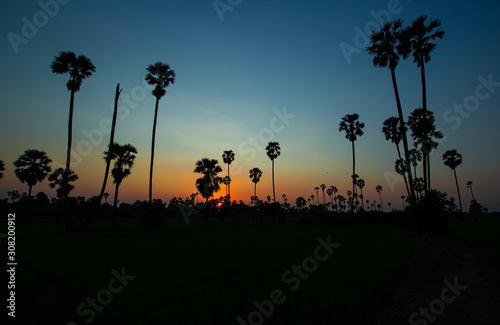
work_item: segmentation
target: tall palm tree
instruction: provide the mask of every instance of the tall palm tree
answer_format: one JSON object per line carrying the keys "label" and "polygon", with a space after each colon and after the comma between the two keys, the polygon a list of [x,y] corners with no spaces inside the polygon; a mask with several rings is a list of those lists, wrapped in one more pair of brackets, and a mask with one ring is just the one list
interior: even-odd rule
{"label": "tall palm tree", "polygon": [[42,182],[52,170],[50,166],[51,160],[44,151],[40,151],[35,149],[28,149],[21,155],[18,158],[13,164],[16,167],[14,171],[16,176],[23,184],[26,183],[29,188],[28,195],[28,199],[31,198],[32,187],[36,185],[38,182]]}
{"label": "tall palm tree", "polygon": [[[386,140],[393,142],[396,146],[399,160],[403,160],[401,154],[400,147],[399,145],[402,139],[402,135],[403,131],[401,129],[400,119],[394,116],[387,119],[383,122],[382,132],[384,133]],[[403,176],[408,195],[410,195],[410,190],[408,184],[407,176],[406,172],[400,175]]]}
{"label": "tall palm tree", "polygon": [[331,185],[327,190],[326,192],[330,199],[330,202],[333,207],[333,199],[332,194],[333,196],[333,189]]}
{"label": "tall palm tree", "polygon": [[[83,229],[89,226],[92,220],[96,215],[98,210],[101,205],[102,199],[104,197],[106,203],[107,199],[106,194],[109,198],[109,195],[105,191],[109,174],[110,167],[111,165],[111,161],[108,156],[105,155],[104,158],[106,164],[103,182],[101,188],[101,190],[92,210],[91,214],[87,217],[80,227],[82,229]],[[121,93],[120,85],[118,82],[115,92],[114,108],[113,112],[109,144],[108,145],[108,149],[113,145],[115,133],[117,116],[118,105],[120,93]]]}
{"label": "tall palm tree", "polygon": [[224,151],[223,156],[222,154],[223,162],[228,165],[228,181],[229,179],[228,188],[229,202],[231,202],[230,185],[231,180],[230,177],[230,172],[229,168],[231,163],[234,161],[235,157],[235,155],[233,151],[231,150],[226,150],[228,151]]}
{"label": "tall palm tree", "polygon": [[137,149],[130,144],[121,145],[117,143],[113,143],[112,145],[104,155],[107,156],[107,160],[114,160],[114,164],[111,173],[115,187],[114,199],[112,216],[110,226],[110,230],[116,230],[116,211],[118,200],[118,194],[119,188],[123,180],[131,174],[131,170],[134,164],[135,156],[137,153]]}
{"label": "tall palm tree", "polygon": [[325,184],[321,184],[320,187],[323,193],[323,204],[325,204],[325,190],[326,186]]}
{"label": "tall palm tree", "polygon": [[437,130],[434,123],[435,121],[434,113],[429,110],[424,111],[422,108],[416,108],[410,115],[408,119],[408,125],[411,131],[411,135],[414,140],[414,146],[416,147],[420,146],[420,149],[424,156],[423,158],[425,165],[424,180],[426,191],[430,190],[430,185],[431,181],[430,176],[430,154],[431,150],[437,148],[438,144],[437,139],[443,138],[442,132]]}
{"label": "tall palm tree", "polygon": [[444,153],[442,157],[444,164],[453,170],[455,178],[458,195],[459,201],[460,210],[461,214],[463,212],[462,207],[459,185],[457,178],[456,169],[462,162],[462,156],[461,154],[457,152],[458,151],[454,149],[452,150],[448,150]]}
{"label": "tall palm tree", "polygon": [[473,201],[475,201],[474,193],[473,192],[472,187],[473,183],[472,181],[468,181],[467,184],[467,186],[470,190],[472,197]]}
{"label": "tall palm tree", "polygon": [[[356,175],[355,170],[355,147],[354,143],[357,139],[358,136],[362,136],[364,133],[362,129],[364,128],[365,124],[358,121],[359,117],[357,113],[352,114],[348,114],[343,117],[339,125],[339,132],[345,131],[345,138],[351,141],[352,147],[353,169],[352,173],[353,177],[353,181],[352,182],[353,188],[352,192],[355,193],[356,191],[356,177],[353,175]],[[353,201],[351,205],[351,211],[354,207]]]}
{"label": "tall palm tree", "polygon": [[165,88],[174,83],[175,81],[175,72],[171,69],[169,65],[161,62],[156,62],[155,64],[149,65],[146,69],[148,73],[145,78],[148,84],[155,87],[152,92],[156,99],[154,118],[152,134],[151,157],[150,164],[149,187],[149,224],[151,227],[152,219],[152,190],[153,168],[154,160],[155,138],[157,121],[159,101],[166,93]]}
{"label": "tall palm tree", "polygon": [[360,189],[361,193],[360,197],[362,205],[363,211],[364,209],[364,204],[363,200],[364,196],[363,193],[363,189],[365,186],[365,181],[362,179],[358,179],[356,184],[359,189]]}
{"label": "tall palm tree", "polygon": [[252,180],[253,183],[254,181],[254,196],[257,197],[256,192],[256,186],[262,176],[262,172],[259,168],[255,167],[249,171],[249,176]]}
{"label": "tall palm tree", "polygon": [[383,211],[383,203],[381,194],[382,190],[383,190],[381,185],[377,185],[376,188],[376,190],[379,194],[380,199],[380,203],[382,211]]}
{"label": "tall palm tree", "polygon": [[[411,49],[411,53],[414,61],[421,70],[422,100],[422,103],[424,119],[426,119],[427,103],[425,69],[425,64],[431,61],[431,52],[436,48],[436,44],[431,42],[437,39],[442,39],[445,33],[441,30],[435,30],[441,26],[441,23],[439,19],[431,20],[429,25],[424,24],[428,16],[424,15],[415,19],[409,27],[405,29],[406,38],[408,39]],[[428,167],[430,152],[426,151],[426,147],[423,147],[423,165],[424,181],[426,184],[426,192],[431,189],[429,184],[428,186],[428,180],[430,177]],[[427,137],[423,137],[425,142]]]}
{"label": "tall palm tree", "polygon": [[[72,140],[72,129],[74,105],[74,94],[79,91],[83,80],[91,76],[96,69],[90,59],[82,55],[76,56],[75,52],[63,52],[58,53],[51,65],[52,72],[58,74],[64,74],[69,73],[70,78],[67,84],[67,88],[70,92],[70,103],[68,125],[68,136],[66,160],[65,173],[63,176],[63,182],[66,183],[69,175],[70,167]],[[66,195],[64,199],[66,210],[66,230],[73,230],[74,227],[73,220],[69,214],[67,208],[68,200]]]}
{"label": "tall palm tree", "polygon": [[210,226],[209,217],[209,212],[210,206],[208,203],[209,198],[211,198],[215,192],[217,192],[220,188],[219,184],[221,183],[222,179],[218,175],[218,173],[222,172],[222,168],[218,165],[218,161],[215,159],[204,158],[196,162],[196,166],[194,172],[202,175],[202,177],[197,179],[195,184],[198,191],[206,201],[205,224],[206,227]]}
{"label": "tall palm tree", "polygon": [[5,165],[4,161],[0,160],[0,179],[3,178],[3,173],[1,172],[5,171]]}
{"label": "tall palm tree", "polygon": [[410,157],[410,161],[413,167],[414,171],[414,177],[417,178],[417,176],[416,167],[418,166],[418,162],[422,161],[422,152],[414,148],[413,148],[409,151]]}
{"label": "tall palm tree", "polygon": [[274,160],[280,155],[280,151],[281,149],[278,142],[269,142],[267,146],[266,145],[267,156],[271,159],[272,163],[272,174],[273,194],[273,198],[274,202],[276,202],[275,193],[274,169]]}
{"label": "tall palm tree", "polygon": [[316,197],[318,206],[320,204],[319,201],[319,192],[318,194],[319,190],[319,187],[315,187],[314,189],[316,192]]}
{"label": "tall palm tree", "polygon": [[[401,132],[405,156],[405,160],[409,162],[409,151],[404,118],[396,79],[395,70],[401,57],[405,58],[409,55],[410,49],[409,41],[402,35],[402,20],[397,20],[393,22],[386,22],[379,31],[372,33],[370,37],[372,45],[367,48],[368,53],[374,56],[373,61],[374,66],[379,67],[387,67],[390,69],[392,82],[395,95],[399,120],[400,118]],[[411,169],[408,173],[408,181],[410,189],[410,199],[412,204],[416,203],[412,174]]]}

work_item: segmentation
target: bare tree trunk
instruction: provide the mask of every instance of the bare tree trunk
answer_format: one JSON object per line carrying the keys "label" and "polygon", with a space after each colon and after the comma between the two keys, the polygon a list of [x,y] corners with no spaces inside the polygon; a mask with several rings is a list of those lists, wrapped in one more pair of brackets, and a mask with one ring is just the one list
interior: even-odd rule
{"label": "bare tree trunk", "polygon": [[153,218],[152,213],[152,187],[153,171],[154,157],[155,141],[155,137],[157,121],[158,110],[159,102],[159,98],[157,98],[156,101],[154,119],[153,129],[152,134],[151,157],[150,166],[149,187],[149,218],[148,223],[151,227]]}

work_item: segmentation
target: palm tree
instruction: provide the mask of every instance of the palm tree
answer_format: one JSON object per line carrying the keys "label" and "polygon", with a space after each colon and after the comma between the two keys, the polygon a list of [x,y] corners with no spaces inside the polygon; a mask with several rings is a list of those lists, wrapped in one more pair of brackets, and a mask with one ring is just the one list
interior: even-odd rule
{"label": "palm tree", "polygon": [[[362,129],[364,128],[365,124],[358,121],[359,117],[360,116],[356,113],[352,114],[348,114],[343,117],[339,125],[339,132],[345,131],[345,137],[351,142],[352,146],[353,168],[353,173],[352,171],[353,179],[353,188],[352,192],[355,193],[356,185],[356,181],[354,176],[355,174],[355,150],[354,141],[356,141],[358,136],[362,136],[364,133]],[[355,209],[354,208],[354,204],[351,204],[351,210]]]}
{"label": "palm tree", "polygon": [[119,188],[123,180],[131,174],[131,168],[133,167],[135,158],[137,153],[137,149],[130,144],[121,145],[117,143],[113,143],[113,144],[108,150],[105,154],[108,160],[114,160],[114,164],[111,173],[114,181],[115,187],[113,210],[110,226],[110,230],[116,230],[116,211],[118,200],[118,194]]}
{"label": "palm tree", "polygon": [[330,199],[330,202],[333,206],[333,200],[332,196],[333,194],[333,190],[332,186],[328,188],[326,192]]}
{"label": "palm tree", "polygon": [[[383,122],[382,132],[384,133],[386,140],[393,142],[396,146],[399,160],[403,160],[401,154],[399,143],[401,142],[402,138],[402,133],[400,121],[401,120],[397,117],[394,116],[387,119]],[[408,195],[410,195],[410,190],[408,184],[406,172],[400,175],[403,176]]]}
{"label": "palm tree", "polygon": [[326,186],[325,184],[321,184],[320,187],[322,189],[323,195],[323,204],[325,204],[325,190]]}
{"label": "palm tree", "polygon": [[249,171],[249,176],[252,180],[253,183],[254,181],[254,196],[258,196],[256,194],[256,186],[262,176],[262,172],[259,168],[255,167]]}
{"label": "palm tree", "polygon": [[472,197],[473,201],[475,201],[475,199],[472,188],[473,183],[472,181],[468,181],[467,184],[467,186],[470,190]]}
{"label": "palm tree", "polygon": [[302,197],[298,197],[296,200],[296,205],[299,210],[300,210],[306,205],[307,201]]}
{"label": "palm tree", "polygon": [[272,163],[272,174],[273,194],[273,198],[274,202],[276,202],[275,193],[274,171],[274,160],[280,155],[280,151],[281,149],[278,142],[269,142],[267,146],[266,145],[267,156],[271,159]]}
{"label": "palm tree", "polygon": [[[401,132],[405,156],[405,160],[409,162],[409,151],[404,118],[396,79],[395,70],[401,57],[405,58],[409,55],[410,45],[401,34],[402,32],[402,20],[397,20],[393,22],[386,22],[380,30],[371,34],[371,46],[367,48],[368,53],[374,56],[373,61],[374,66],[379,67],[389,67],[397,105],[398,115],[400,120]],[[408,173],[408,179],[410,190],[410,199],[413,205],[416,203],[411,170]]]}
{"label": "palm tree", "polygon": [[231,202],[230,187],[230,173],[229,169],[230,165],[234,160],[235,159],[235,155],[233,151],[231,150],[226,150],[228,151],[224,151],[223,156],[222,154],[223,162],[228,165],[228,181],[229,179],[228,188],[229,202]]}
{"label": "palm tree", "polygon": [[171,69],[169,65],[161,62],[156,62],[156,63],[148,66],[147,69],[148,73],[145,78],[148,84],[155,87],[152,92],[156,99],[152,137],[149,184],[149,224],[151,227],[152,219],[152,189],[153,169],[154,159],[155,139],[158,111],[159,101],[166,93],[165,88],[174,83],[175,81],[175,72]]}
{"label": "palm tree", "polygon": [[314,189],[316,192],[316,197],[318,206],[320,204],[319,201],[319,195],[318,190],[319,192],[319,187],[315,187]]}
{"label": "palm tree", "polygon": [[58,168],[52,172],[48,177],[49,187],[53,189],[57,186],[56,192],[56,196],[61,203],[65,196],[70,194],[69,193],[74,189],[74,185],[69,184],[79,179],[73,170],[69,171],[67,180],[67,184],[64,185],[63,179],[64,177],[64,168]]}
{"label": "palm tree", "polygon": [[[425,64],[431,61],[430,53],[436,48],[436,44],[431,42],[436,39],[442,39],[445,33],[442,30],[434,30],[442,25],[439,19],[431,20],[429,25],[425,25],[426,15],[423,15],[414,20],[410,26],[405,29],[405,36],[409,41],[413,58],[415,62],[421,71],[422,97],[422,103],[424,119],[426,119],[427,105],[425,70]],[[426,184],[426,191],[431,189],[429,184],[428,186],[428,180],[430,177],[428,170],[429,157],[430,152],[423,150],[423,165],[424,181]],[[427,138],[428,137],[424,137],[424,143]]]}
{"label": "palm tree", "polygon": [[218,165],[218,161],[215,159],[203,158],[196,162],[196,166],[194,170],[195,173],[198,173],[203,175],[202,177],[197,179],[195,184],[198,191],[206,201],[205,226],[210,226],[209,217],[209,212],[210,206],[208,203],[209,198],[211,198],[215,192],[217,192],[220,188],[219,184],[221,183],[222,179],[218,177],[218,173],[222,172],[222,168]]}
{"label": "palm tree", "polygon": [[381,185],[377,185],[376,188],[376,190],[379,194],[380,199],[380,203],[382,211],[383,211],[383,204],[381,194],[382,190],[382,186]]}
{"label": "palm tree", "polygon": [[443,154],[442,158],[444,162],[444,164],[453,170],[455,178],[458,195],[459,200],[460,212],[463,213],[460,193],[458,179],[457,181],[456,169],[462,162],[462,156],[461,154],[457,152],[458,151],[454,149],[452,150],[448,150]]}
{"label": "palm tree", "polygon": [[40,151],[35,149],[28,149],[12,164],[16,167],[14,171],[16,176],[23,184],[26,183],[29,188],[28,195],[28,199],[31,198],[32,187],[36,185],[38,182],[42,182],[52,170],[50,166],[51,160],[44,151]]}
{"label": "palm tree", "polygon": [[312,201],[313,205],[314,203],[314,201],[315,197],[316,196],[312,195],[310,197]]}
{"label": "palm tree", "polygon": [[417,150],[417,149],[414,148],[409,151],[410,157],[410,161],[414,169],[414,177],[417,178],[417,176],[416,167],[418,166],[418,162],[422,161],[422,152]]}
{"label": "palm tree", "polygon": [[[83,80],[91,76],[95,71],[95,67],[89,58],[82,55],[76,56],[75,52],[63,52],[65,51],[59,53],[55,58],[51,65],[52,73],[61,74],[69,73],[70,77],[67,83],[67,88],[70,92],[70,102],[68,126],[68,137],[65,172],[63,176],[63,182],[67,184],[68,175],[70,167],[72,140],[72,129],[74,105],[74,93],[79,91]],[[66,195],[64,199],[66,208],[66,229],[71,230],[74,228],[73,221],[67,211],[68,200]]]}
{"label": "palm tree", "polygon": [[3,178],[3,173],[1,172],[5,171],[5,165],[4,161],[0,160],[0,179]]}
{"label": "palm tree", "polygon": [[362,191],[365,186],[365,181],[362,179],[358,179],[356,184],[359,188],[361,192],[360,198],[361,200],[363,211],[364,209],[364,204],[363,200],[364,196],[363,195],[363,191]]}

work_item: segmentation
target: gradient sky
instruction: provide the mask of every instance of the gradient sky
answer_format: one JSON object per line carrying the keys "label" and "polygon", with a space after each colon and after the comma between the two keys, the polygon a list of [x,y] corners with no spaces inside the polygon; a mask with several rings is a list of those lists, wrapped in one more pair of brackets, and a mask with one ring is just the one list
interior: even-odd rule
{"label": "gradient sky", "polygon": [[[373,68],[372,59],[365,51],[366,34],[358,32],[379,24],[376,17],[405,20],[406,25],[422,14],[441,19],[446,36],[438,44],[427,69],[428,108],[435,112],[437,125],[446,136],[432,156],[433,186],[457,198],[452,170],[442,164],[441,156],[447,149],[457,149],[465,157],[457,170],[465,210],[471,198],[465,182],[473,180],[475,197],[491,210],[500,211],[500,155],[499,150],[500,88],[496,83],[500,82],[500,3],[492,1],[261,1],[231,1],[234,5],[220,16],[211,1],[178,0],[174,1],[59,1],[57,10],[48,0],[50,15],[44,14],[40,2],[2,2],[0,14],[2,39],[0,46],[2,57],[0,68],[1,119],[0,130],[0,159],[5,161],[7,169],[0,183],[0,197],[6,198],[9,190],[28,191],[15,177],[12,163],[25,149],[45,150],[57,168],[65,163],[69,93],[66,88],[67,76],[51,74],[50,64],[59,51],[70,51],[90,57],[97,69],[94,75],[85,80],[75,98],[72,167],[80,177],[72,194],[89,197],[99,193],[105,166],[101,156],[109,140],[109,133],[100,131],[100,124],[111,118],[115,86],[119,82],[123,90],[115,140],[120,143],[132,143],[139,151],[131,176],[120,186],[120,201],[125,202],[147,199],[151,135],[155,100],[144,81],[147,65],[160,61],[168,63],[177,73],[176,83],[168,88],[159,108],[154,177],[154,197],[168,201],[173,196],[187,196],[195,191],[195,162],[203,157],[216,158],[222,164],[222,151],[232,149],[237,157],[232,167],[232,198],[248,202],[253,192],[253,184],[248,176],[249,168],[258,167],[264,172],[256,193],[262,198],[272,194],[271,163],[263,149],[269,140],[280,142],[282,152],[276,163],[276,194],[279,199],[284,192],[293,203],[298,196],[309,197],[320,184],[335,185],[344,197],[349,188],[352,162],[351,145],[337,129],[342,116],[356,112],[366,125],[364,135],[356,141],[357,172],[366,182],[365,197],[372,201],[379,198],[374,187],[382,184],[384,201],[399,209],[405,189],[401,176],[393,186],[386,179],[387,174],[395,175],[393,168],[396,155],[394,144],[386,141],[381,131],[382,121],[397,114],[389,69]],[[402,61],[396,72],[405,116],[421,104],[420,71],[411,60]],[[45,180],[34,187],[33,192],[44,191],[51,197],[55,195]],[[479,105],[471,112],[465,110],[462,116],[452,109],[465,103]],[[285,125],[275,119],[276,113],[285,111],[293,117]],[[494,80],[492,85],[475,94],[481,78]],[[346,56],[340,48],[347,44],[359,52]],[[38,24],[37,30],[30,29],[26,22]],[[107,192],[113,193],[113,185],[108,181]]]}

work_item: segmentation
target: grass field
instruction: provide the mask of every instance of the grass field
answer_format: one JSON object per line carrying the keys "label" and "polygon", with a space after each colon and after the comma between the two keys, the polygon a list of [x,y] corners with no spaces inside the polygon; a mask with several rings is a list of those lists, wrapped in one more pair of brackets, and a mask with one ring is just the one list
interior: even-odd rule
{"label": "grass field", "polygon": [[[72,234],[63,231],[63,223],[47,222],[21,223],[17,225],[17,320],[24,324],[237,324],[239,316],[247,322],[249,315],[253,316],[248,324],[259,324],[260,320],[254,302],[261,303],[280,291],[281,295],[272,308],[264,303],[264,324],[368,324],[377,311],[391,294],[404,274],[411,254],[412,238],[408,230],[391,225],[370,225],[354,227],[324,226],[306,226],[294,224],[237,224],[228,222],[204,229],[201,225],[186,226],[182,220],[168,220],[160,230],[143,230],[136,220],[118,220],[122,230],[114,232],[104,231],[109,223],[95,223],[96,231]],[[326,241],[329,235],[332,242],[341,244],[325,261],[318,261],[315,269],[308,264],[310,273],[303,270],[301,275],[292,274],[294,265],[301,265],[306,258],[313,257],[320,238]],[[114,270],[120,273],[124,267],[127,275],[135,276],[121,291],[109,297],[103,290],[108,288]],[[87,305],[87,297],[94,298],[98,295],[106,305],[97,304],[97,308]]]}

